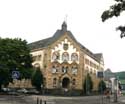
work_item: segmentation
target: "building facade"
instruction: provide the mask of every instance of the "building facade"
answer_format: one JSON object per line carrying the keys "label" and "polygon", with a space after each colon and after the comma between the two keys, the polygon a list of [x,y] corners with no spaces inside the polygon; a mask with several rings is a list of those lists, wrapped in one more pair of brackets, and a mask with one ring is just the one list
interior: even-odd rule
{"label": "building facade", "polygon": [[44,88],[48,90],[60,89],[60,91],[69,91],[74,90],[79,91],[83,91],[83,85],[85,77],[88,74],[86,73],[90,73],[91,76],[94,84],[94,86],[93,90],[97,90],[97,88],[99,80],[96,76],[97,71],[100,70],[104,70],[104,62],[103,58],[102,53],[93,54],[95,53],[93,53],[77,41],[71,32],[67,30],[67,26],[66,22],[63,22],[61,29],[57,30],[53,36],[49,38],[34,42],[29,44],[30,50],[31,48],[31,53],[33,57],[33,63],[32,63],[35,68],[40,68],[41,72],[43,73],[44,79]]}

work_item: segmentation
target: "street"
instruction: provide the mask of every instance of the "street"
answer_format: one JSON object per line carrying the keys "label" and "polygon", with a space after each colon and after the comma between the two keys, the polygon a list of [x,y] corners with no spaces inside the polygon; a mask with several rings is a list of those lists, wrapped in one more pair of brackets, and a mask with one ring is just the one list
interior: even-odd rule
{"label": "street", "polygon": [[[125,104],[124,99],[125,99],[125,95],[124,97],[120,97],[118,102],[116,103],[113,102],[113,98],[110,99],[110,100],[104,97],[102,99],[102,96],[88,96],[82,97],[84,96],[77,97],[79,96],[75,97],[70,97],[54,96],[45,96],[37,95],[39,96],[33,95],[21,95],[17,96],[11,95],[0,95],[0,104],[45,104],[45,103],[48,104]],[[43,103],[40,103],[40,99],[41,101]],[[38,103],[37,102],[38,99]]]}
{"label": "street", "polygon": [[17,96],[11,95],[0,95],[0,104],[29,104],[31,103],[26,100],[24,95]]}

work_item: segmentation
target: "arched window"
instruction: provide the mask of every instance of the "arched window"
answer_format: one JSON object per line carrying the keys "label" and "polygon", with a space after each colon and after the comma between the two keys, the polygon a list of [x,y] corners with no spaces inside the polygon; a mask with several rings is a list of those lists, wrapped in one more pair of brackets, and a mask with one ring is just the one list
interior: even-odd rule
{"label": "arched window", "polygon": [[62,60],[65,61],[69,61],[69,54],[66,52],[65,51],[62,55]]}
{"label": "arched window", "polygon": [[56,61],[60,59],[60,55],[59,52],[54,52],[52,56],[52,60]]}
{"label": "arched window", "polygon": [[53,80],[53,87],[56,87],[57,85],[57,79],[55,77]]}
{"label": "arched window", "polygon": [[72,53],[71,57],[71,61],[78,61],[78,57],[77,53]]}

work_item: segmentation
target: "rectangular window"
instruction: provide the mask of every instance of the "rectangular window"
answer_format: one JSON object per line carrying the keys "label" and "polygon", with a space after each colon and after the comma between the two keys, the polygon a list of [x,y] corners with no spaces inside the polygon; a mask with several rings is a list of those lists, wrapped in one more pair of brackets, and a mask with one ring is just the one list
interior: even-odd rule
{"label": "rectangular window", "polygon": [[85,59],[85,64],[89,65],[89,60],[87,59]]}

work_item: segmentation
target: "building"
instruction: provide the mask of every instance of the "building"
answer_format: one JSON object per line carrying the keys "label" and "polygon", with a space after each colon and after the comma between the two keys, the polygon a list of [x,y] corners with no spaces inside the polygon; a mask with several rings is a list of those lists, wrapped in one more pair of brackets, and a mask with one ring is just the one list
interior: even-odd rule
{"label": "building", "polygon": [[104,71],[104,80],[106,84],[107,89],[110,89],[112,93],[114,93],[116,89],[118,92],[119,95],[119,91],[123,91],[124,93],[125,89],[125,75],[124,77],[125,72],[113,72],[109,69],[108,69]]}
{"label": "building", "polygon": [[114,91],[115,87],[114,82],[116,78],[115,73],[114,73],[109,69],[108,69],[104,71],[104,80],[106,84],[106,88],[111,90],[112,94]]}
{"label": "building", "polygon": [[88,72],[91,75],[94,83],[94,89],[92,90],[97,90],[97,88],[99,80],[96,76],[96,72],[99,70],[104,70],[104,62],[103,58],[102,53],[93,53],[77,41],[71,32],[67,30],[67,26],[66,22],[63,22],[61,29],[57,30],[53,36],[46,39],[45,39],[31,43],[29,45],[34,62],[33,61],[33,66],[36,68],[40,68],[40,69],[44,76],[44,88],[48,90],[46,91],[60,90],[60,93],[66,91],[79,91],[77,92],[83,91],[83,85],[85,77],[87,74]]}
{"label": "building", "polygon": [[121,93],[125,94],[125,71],[120,71],[122,72],[116,72],[117,80],[118,78],[119,82],[120,86],[119,85],[121,92]]}

